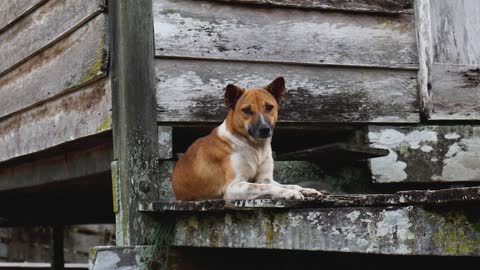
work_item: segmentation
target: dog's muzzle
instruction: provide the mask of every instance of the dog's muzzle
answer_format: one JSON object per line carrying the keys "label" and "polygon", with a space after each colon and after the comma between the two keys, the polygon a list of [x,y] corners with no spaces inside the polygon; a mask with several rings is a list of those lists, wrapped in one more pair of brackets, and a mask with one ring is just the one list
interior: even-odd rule
{"label": "dog's muzzle", "polygon": [[272,125],[265,120],[263,116],[264,115],[260,115],[258,119],[254,125],[250,126],[249,130],[248,128],[248,133],[254,138],[268,138],[272,136],[273,134],[273,130]]}

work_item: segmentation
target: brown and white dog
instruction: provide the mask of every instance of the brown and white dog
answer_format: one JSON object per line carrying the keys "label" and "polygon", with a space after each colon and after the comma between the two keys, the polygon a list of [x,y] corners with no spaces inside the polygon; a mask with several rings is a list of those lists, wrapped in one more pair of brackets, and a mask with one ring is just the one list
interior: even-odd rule
{"label": "brown and white dog", "polygon": [[257,88],[245,90],[230,83],[226,88],[224,99],[229,111],[224,122],[207,136],[199,139],[192,144],[177,163],[173,173],[173,186],[177,200],[230,199],[250,199],[259,198],[288,199],[302,199],[307,195],[322,195],[319,191],[294,185],[283,185],[273,180],[274,163],[272,158],[271,141],[274,127],[277,121],[279,103],[283,100],[285,91],[285,83],[284,78],[278,77],[264,88]]}

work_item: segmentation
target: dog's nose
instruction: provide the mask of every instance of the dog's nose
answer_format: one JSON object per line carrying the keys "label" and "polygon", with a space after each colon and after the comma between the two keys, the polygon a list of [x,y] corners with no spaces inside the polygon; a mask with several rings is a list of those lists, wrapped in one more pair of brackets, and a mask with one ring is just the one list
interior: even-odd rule
{"label": "dog's nose", "polygon": [[271,128],[267,127],[263,127],[259,129],[259,135],[262,137],[266,137],[270,136],[271,130]]}

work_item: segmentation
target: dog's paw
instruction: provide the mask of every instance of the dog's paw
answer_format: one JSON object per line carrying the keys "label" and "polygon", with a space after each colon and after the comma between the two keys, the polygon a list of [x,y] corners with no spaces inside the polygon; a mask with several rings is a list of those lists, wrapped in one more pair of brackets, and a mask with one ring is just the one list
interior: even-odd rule
{"label": "dog's paw", "polygon": [[300,191],[303,195],[307,197],[316,196],[321,196],[328,195],[328,192],[324,191],[319,191],[314,189],[308,188],[301,188]]}
{"label": "dog's paw", "polygon": [[300,191],[288,189],[285,189],[272,197],[275,199],[279,199],[296,200],[300,200],[304,199],[304,196]]}

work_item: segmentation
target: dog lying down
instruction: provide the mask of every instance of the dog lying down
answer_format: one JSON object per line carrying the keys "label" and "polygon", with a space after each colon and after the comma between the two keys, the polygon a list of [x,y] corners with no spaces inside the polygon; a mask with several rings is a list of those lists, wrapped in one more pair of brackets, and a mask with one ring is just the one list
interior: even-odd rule
{"label": "dog lying down", "polygon": [[224,98],[229,111],[223,123],[208,135],[195,141],[177,163],[173,172],[173,188],[177,200],[234,199],[250,199],[261,198],[284,199],[302,199],[306,196],[321,195],[323,194],[315,189],[303,188],[297,185],[284,185],[277,182],[273,179],[274,162],[272,157],[271,142],[274,127],[277,121],[279,105],[284,98],[285,88],[285,82],[283,77],[278,77],[267,86],[263,88],[244,89],[232,84],[227,85]]}

